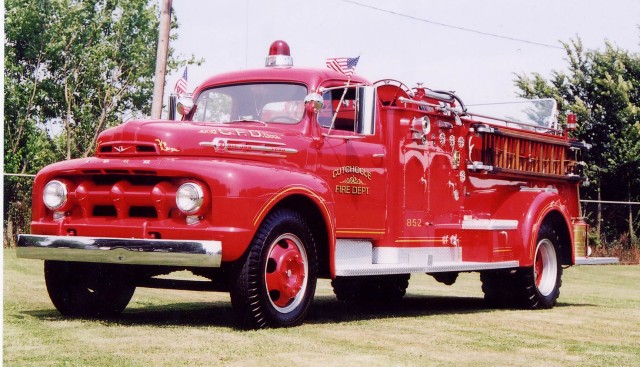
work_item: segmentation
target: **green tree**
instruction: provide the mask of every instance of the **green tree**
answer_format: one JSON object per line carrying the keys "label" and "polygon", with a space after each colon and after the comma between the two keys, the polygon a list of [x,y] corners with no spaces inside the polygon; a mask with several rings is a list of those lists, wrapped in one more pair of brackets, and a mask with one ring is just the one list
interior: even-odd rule
{"label": "green tree", "polygon": [[[108,127],[118,124],[124,116],[146,116],[150,111],[155,69],[159,9],[155,3],[145,0],[5,0],[5,81],[4,142],[5,172],[18,173],[35,173],[44,166],[59,160],[87,156],[93,152],[98,134]],[[30,181],[13,177],[5,177],[4,195],[5,215],[5,243],[11,242],[18,230],[26,230],[30,201]],[[179,61],[169,49],[167,74],[187,63],[194,63],[194,59]],[[174,15],[172,28],[177,29]],[[52,128],[61,135],[51,134]]]}
{"label": "green tree", "polygon": [[[640,56],[621,49],[610,43],[606,43],[604,51],[594,50],[585,50],[580,38],[564,44],[569,65],[567,73],[554,71],[549,81],[537,73],[517,75],[515,83],[520,90],[519,96],[526,98],[540,98],[547,97],[556,98],[562,118],[570,111],[577,115],[579,123],[578,129],[572,134],[578,139],[593,144],[587,155],[587,176],[590,182],[584,188],[583,193],[586,198],[627,201],[639,201],[640,194]],[[614,221],[609,220],[604,223],[602,208],[599,206],[596,221],[597,235],[615,239],[625,232],[629,234],[632,242],[637,242],[637,221],[638,213],[629,209],[625,226],[616,225]],[[612,215],[620,215],[620,208],[616,208]]]}

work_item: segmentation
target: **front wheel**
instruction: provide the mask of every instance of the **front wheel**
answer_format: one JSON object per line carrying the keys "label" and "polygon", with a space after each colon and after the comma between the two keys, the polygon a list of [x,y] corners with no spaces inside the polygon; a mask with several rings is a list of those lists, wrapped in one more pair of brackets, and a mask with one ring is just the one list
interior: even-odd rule
{"label": "front wheel", "polygon": [[317,270],[317,262],[316,247],[313,235],[303,218],[296,212],[287,209],[283,209],[270,214],[261,226],[253,239],[246,261],[240,270],[231,293],[231,301],[243,327],[252,328],[275,327],[284,327],[298,325],[303,321],[315,293]]}
{"label": "front wheel", "polygon": [[46,285],[51,301],[62,315],[74,317],[112,317],[119,314],[124,310],[134,294],[135,288],[126,267],[120,265],[51,261],[45,261],[44,268]]}

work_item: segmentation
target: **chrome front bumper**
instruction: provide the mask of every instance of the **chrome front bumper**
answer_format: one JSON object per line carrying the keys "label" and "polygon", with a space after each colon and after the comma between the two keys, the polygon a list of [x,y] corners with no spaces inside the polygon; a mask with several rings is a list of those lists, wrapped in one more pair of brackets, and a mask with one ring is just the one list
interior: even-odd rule
{"label": "chrome front bumper", "polygon": [[19,258],[67,261],[143,265],[154,265],[200,267],[220,267],[222,256],[222,245],[220,241],[176,240],[119,238],[102,238],[71,236],[20,235],[19,234],[16,253]]}

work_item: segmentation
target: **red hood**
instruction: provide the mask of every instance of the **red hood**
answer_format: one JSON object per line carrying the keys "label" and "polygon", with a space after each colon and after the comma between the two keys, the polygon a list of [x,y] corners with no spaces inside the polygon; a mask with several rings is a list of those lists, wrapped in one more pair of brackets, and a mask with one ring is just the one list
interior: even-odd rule
{"label": "red hood", "polygon": [[230,124],[181,122],[161,120],[134,120],[104,131],[98,138],[97,156],[105,158],[109,157],[164,156],[195,156],[255,159],[282,159],[306,157],[306,148],[300,128],[305,122],[295,125],[286,125],[272,124],[265,126],[258,123],[247,122]]}

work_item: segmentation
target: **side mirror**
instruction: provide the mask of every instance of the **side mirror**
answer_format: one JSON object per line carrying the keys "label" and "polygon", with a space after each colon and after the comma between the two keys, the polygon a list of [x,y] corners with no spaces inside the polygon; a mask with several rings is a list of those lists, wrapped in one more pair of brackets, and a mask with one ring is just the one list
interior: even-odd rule
{"label": "side mirror", "polygon": [[305,97],[304,102],[305,107],[307,111],[314,113],[318,113],[324,106],[324,101],[322,95],[321,95],[317,93],[310,93]]}
{"label": "side mirror", "polygon": [[362,86],[356,88],[356,99],[357,103],[356,106],[357,120],[356,133],[364,135],[374,135],[375,133],[377,98],[377,88],[374,86]]}
{"label": "side mirror", "polygon": [[178,99],[177,104],[177,110],[182,116],[186,116],[193,109],[194,103],[192,97],[188,96],[186,96]]}

